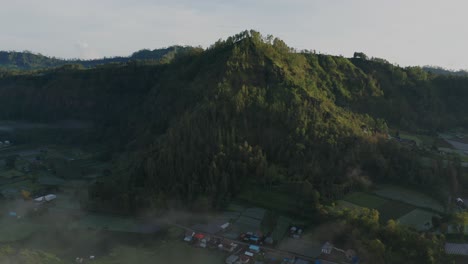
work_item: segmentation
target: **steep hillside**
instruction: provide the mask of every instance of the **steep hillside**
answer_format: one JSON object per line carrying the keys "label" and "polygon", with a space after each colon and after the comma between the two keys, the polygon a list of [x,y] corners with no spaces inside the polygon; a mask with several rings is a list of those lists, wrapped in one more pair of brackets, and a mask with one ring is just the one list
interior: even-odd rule
{"label": "steep hillside", "polygon": [[[447,169],[435,169],[422,165],[412,151],[387,139],[387,124],[412,130],[433,131],[450,126],[466,126],[466,106],[468,78],[432,75],[417,68],[400,68],[381,61],[354,59],[296,51],[278,39],[250,31],[219,41],[205,51],[196,49],[177,54],[168,63],[150,64],[137,62],[86,69],[71,67],[33,73],[7,74],[0,79],[0,119],[47,120],[76,119],[94,122],[97,128],[94,140],[109,146],[114,155],[115,166],[109,179],[98,183],[91,189],[90,195],[94,203],[88,206],[99,208],[117,208],[126,213],[148,208],[201,205],[221,208],[247,186],[274,186],[280,183],[307,183],[311,188],[304,192],[305,201],[331,201],[352,190],[357,190],[375,182],[391,182],[428,188],[445,185],[448,181]],[[144,51],[134,56],[153,56]]]}
{"label": "steep hillside", "polygon": [[366,98],[358,105],[354,109],[382,118],[394,126],[409,130],[418,131],[432,131],[443,130],[455,127],[466,127],[468,123],[467,117],[465,114],[468,109],[466,102],[468,95],[468,76],[443,75],[439,75],[428,73],[421,68],[415,67],[401,68],[379,60],[372,60],[352,59],[351,61],[371,78],[377,81],[378,86],[382,90],[383,96]]}

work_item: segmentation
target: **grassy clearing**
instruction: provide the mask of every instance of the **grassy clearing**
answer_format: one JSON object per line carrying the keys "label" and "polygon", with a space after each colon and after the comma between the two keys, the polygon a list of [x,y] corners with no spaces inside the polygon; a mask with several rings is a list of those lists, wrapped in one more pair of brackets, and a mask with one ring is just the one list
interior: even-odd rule
{"label": "grassy clearing", "polygon": [[386,198],[403,202],[417,207],[430,209],[431,210],[442,213],[445,211],[441,203],[434,199],[424,194],[411,190],[396,186],[390,185],[386,185],[374,192],[378,195]]}
{"label": "grassy clearing", "polygon": [[37,226],[33,224],[26,220],[18,220],[13,218],[11,219],[4,219],[0,220],[0,243],[14,242],[23,240],[31,236],[35,232],[37,231]]}
{"label": "grassy clearing", "polygon": [[400,138],[405,139],[414,140],[418,146],[421,146],[423,144],[423,140],[420,137],[413,134],[411,134],[403,132],[400,131]]}
{"label": "grassy clearing", "polygon": [[300,218],[310,218],[313,214],[313,208],[309,206],[301,206],[295,193],[293,192],[287,192],[283,190],[277,189],[253,189],[249,190],[246,190],[238,196],[238,200],[237,202],[245,205],[254,206],[267,209],[276,212],[286,215],[293,215]]}
{"label": "grassy clearing", "polygon": [[286,217],[282,216],[280,216],[277,221],[276,226],[271,235],[274,241],[281,241],[285,235],[288,230],[289,225],[291,224],[292,220]]}
{"label": "grassy clearing", "polygon": [[245,207],[241,205],[235,203],[231,203],[226,210],[230,212],[235,212],[242,213],[245,209]]}
{"label": "grassy clearing", "polygon": [[24,176],[24,173],[21,172],[17,170],[12,169],[14,170],[1,170],[0,173],[0,177],[5,178],[11,178]]}
{"label": "grassy clearing", "polygon": [[278,248],[285,251],[292,252],[312,258],[319,256],[321,253],[321,248],[323,244],[316,240],[310,241],[311,240],[300,239],[296,239],[288,237],[284,239],[283,239],[280,244]]}
{"label": "grassy clearing", "polygon": [[19,194],[20,191],[23,190],[34,191],[40,188],[40,185],[36,184],[29,180],[24,180],[22,181],[16,182],[14,183],[2,185],[0,188],[0,190],[14,190]]}
{"label": "grassy clearing", "polygon": [[410,212],[416,208],[411,205],[402,202],[384,199],[375,195],[358,192],[349,195],[342,201],[338,201],[338,206],[342,208],[355,209],[366,207],[366,208],[375,209],[379,211],[379,217],[382,222],[385,222],[391,219],[397,219],[402,216]]}
{"label": "grassy clearing", "polygon": [[432,217],[437,215],[433,213],[428,211],[419,209],[416,209],[399,218],[398,221],[399,223],[410,226],[416,229],[421,231],[423,230],[427,230],[432,225],[426,225],[426,223],[432,224]]}
{"label": "grassy clearing", "polygon": [[365,207],[373,209],[377,209],[383,205],[386,201],[386,200],[382,198],[375,195],[363,193],[361,192],[356,192],[350,194],[346,196],[344,200],[353,204],[363,207]]}
{"label": "grassy clearing", "polygon": [[264,190],[256,190],[254,191],[247,191],[243,193],[239,196],[240,199],[247,202],[251,204],[257,205],[260,207],[271,209],[276,209],[280,211],[286,211],[290,209],[293,204],[291,200],[291,196],[287,194],[279,192],[270,191]]}
{"label": "grassy clearing", "polygon": [[85,216],[78,221],[70,224],[70,229],[85,229],[106,230],[120,232],[135,232],[137,229],[137,224],[135,220],[130,218],[116,217],[112,216],[98,215],[94,215],[90,214]]}
{"label": "grassy clearing", "polygon": [[157,263],[176,264],[184,263],[203,264],[215,264],[224,263],[225,255],[219,251],[213,251],[200,248],[196,248],[178,241],[168,241],[159,243],[150,247],[138,247],[120,246],[113,249],[111,253],[107,256],[100,258],[93,262],[96,264],[117,264],[128,263],[151,264]]}
{"label": "grassy clearing", "polygon": [[336,202],[336,206],[341,209],[351,209],[351,210],[355,209],[359,209],[363,208],[363,207],[347,201],[343,200],[339,200]]}
{"label": "grassy clearing", "polygon": [[390,200],[386,202],[379,208],[377,208],[379,211],[379,218],[382,223],[386,223],[388,220],[393,219],[395,220],[408,213],[415,209],[415,207],[411,205],[396,201],[392,201]]}

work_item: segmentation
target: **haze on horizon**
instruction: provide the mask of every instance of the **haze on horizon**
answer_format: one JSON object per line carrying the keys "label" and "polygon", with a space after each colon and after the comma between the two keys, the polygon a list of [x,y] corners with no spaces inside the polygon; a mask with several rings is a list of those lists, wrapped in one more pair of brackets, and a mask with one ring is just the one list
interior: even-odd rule
{"label": "haze on horizon", "polygon": [[83,0],[79,1],[61,0],[20,0],[15,1],[4,1],[0,10],[0,50],[30,51],[63,58],[80,58],[87,59],[108,56],[126,56],[142,48],[154,49],[176,44],[208,47],[220,38],[225,38],[247,29],[254,29],[264,34],[271,34],[282,39],[289,45],[298,49],[310,49],[322,53],[347,56],[352,56],[354,51],[361,51],[370,56],[379,57],[400,65],[436,65],[451,69],[468,69],[468,30],[467,1],[459,0],[440,1],[436,0],[286,0],[170,0]]}

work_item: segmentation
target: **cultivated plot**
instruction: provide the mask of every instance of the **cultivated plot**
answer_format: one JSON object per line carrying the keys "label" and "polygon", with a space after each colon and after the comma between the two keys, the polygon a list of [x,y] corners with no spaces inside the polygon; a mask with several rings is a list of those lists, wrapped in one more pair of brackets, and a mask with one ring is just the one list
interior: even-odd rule
{"label": "cultivated plot", "polygon": [[356,205],[373,209],[377,209],[383,205],[386,201],[386,199],[384,199],[375,195],[363,193],[361,192],[357,192],[349,194],[345,197],[345,201],[349,202]]}
{"label": "cultivated plot", "polygon": [[3,243],[20,241],[29,237],[38,230],[38,226],[26,220],[14,219],[2,219],[0,222],[0,243]]}
{"label": "cultivated plot", "polygon": [[288,230],[289,225],[291,224],[292,220],[286,217],[282,216],[281,215],[278,219],[275,229],[272,232],[271,237],[272,237],[274,241],[281,241],[285,235]]}
{"label": "cultivated plot", "polygon": [[420,209],[416,209],[403,216],[398,219],[398,222],[404,225],[410,226],[416,229],[417,230],[421,231],[430,229],[432,226],[432,217],[435,216],[439,216],[436,214],[432,213],[432,212]]}
{"label": "cultivated plot", "polygon": [[412,206],[412,205],[397,201],[387,200],[381,207],[377,208],[379,212],[379,218],[382,223],[384,223],[391,219],[397,220],[399,218],[415,209],[416,207]]}
{"label": "cultivated plot", "polygon": [[441,203],[434,199],[424,194],[411,190],[395,186],[390,185],[386,185],[374,192],[378,195],[389,199],[396,200],[419,207],[423,208],[427,208],[441,213],[445,211]]}
{"label": "cultivated plot", "polygon": [[215,264],[224,263],[225,255],[218,251],[212,251],[191,246],[178,241],[169,241],[159,243],[150,247],[141,248],[125,246],[115,247],[109,255],[98,260],[99,264],[133,263],[145,264],[162,263],[167,263],[169,264],[174,263]]}
{"label": "cultivated plot", "polygon": [[339,200],[336,202],[336,206],[341,209],[352,209],[350,210],[357,209],[362,209],[363,207],[347,201],[343,200]]}
{"label": "cultivated plot", "polygon": [[412,205],[408,204],[398,201],[386,199],[372,194],[368,194],[360,192],[356,192],[349,195],[345,197],[345,200],[338,201],[338,206],[341,208],[355,209],[366,208],[374,209],[378,210],[379,214],[379,218],[381,222],[385,222],[391,219],[397,219],[402,216],[410,212],[416,208]]}
{"label": "cultivated plot", "polygon": [[278,248],[281,250],[295,253],[304,256],[312,258],[319,256],[321,252],[321,248],[323,244],[317,241],[308,241],[304,239],[296,239],[288,237],[284,239],[283,239],[280,244]]}

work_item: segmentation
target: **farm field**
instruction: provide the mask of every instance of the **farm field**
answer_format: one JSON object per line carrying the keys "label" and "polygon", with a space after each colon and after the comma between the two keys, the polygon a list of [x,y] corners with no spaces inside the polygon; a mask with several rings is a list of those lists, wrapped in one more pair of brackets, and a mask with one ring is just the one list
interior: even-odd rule
{"label": "farm field", "polygon": [[[293,187],[287,186],[283,186],[270,189],[258,189],[250,190],[248,189],[239,194],[236,202],[240,204],[245,204],[252,205],[271,210],[286,215],[294,215],[301,218],[306,218],[313,214],[310,206],[307,205],[307,201],[298,198],[297,192]],[[303,201],[302,205],[298,200]]]}
{"label": "farm field", "polygon": [[109,216],[88,214],[82,218],[78,221],[71,223],[69,227],[73,230],[78,229],[83,229],[88,230],[86,229],[106,230],[118,232],[133,232],[138,229],[137,223],[132,219],[120,217]]}
{"label": "farm field", "polygon": [[345,197],[345,201],[349,202],[356,205],[373,209],[377,209],[381,207],[385,202],[386,204],[386,199],[381,198],[375,195],[359,192],[355,192]]}
{"label": "farm field", "polygon": [[272,232],[271,237],[272,237],[274,241],[281,241],[281,240],[285,235],[287,231],[288,233],[288,228],[290,224],[292,221],[291,219],[281,216],[280,216],[277,221],[275,229]]}
{"label": "farm field", "polygon": [[[429,228],[432,221],[432,216],[438,215],[435,212],[443,213],[444,209],[440,203],[434,199],[424,194],[418,192],[395,186],[389,185],[383,185],[373,194],[358,192],[347,195],[344,200],[338,201],[338,206],[342,208],[358,209],[364,207],[378,210],[380,220],[384,223],[391,219],[397,220],[402,224],[412,227],[419,230],[423,230]],[[429,226],[425,224],[429,222]]]}
{"label": "farm field", "polygon": [[37,231],[37,226],[27,220],[17,220],[16,218],[8,219],[5,218],[0,220],[0,243],[13,242],[24,240],[34,234],[35,231]]}
{"label": "farm field", "polygon": [[296,239],[288,237],[283,239],[278,247],[281,250],[291,252],[312,258],[318,256],[321,252],[321,248],[323,244],[318,241],[311,241],[303,239]]}
{"label": "farm field", "polygon": [[336,206],[342,209],[358,209],[363,208],[363,207],[347,201],[345,200],[339,200],[336,202]]}
{"label": "farm field", "polygon": [[426,208],[441,213],[445,211],[445,210],[441,203],[434,199],[424,194],[414,191],[400,187],[391,185],[383,185],[376,191],[374,193],[382,197],[389,199],[400,201],[418,207],[422,208]]}
{"label": "farm field", "polygon": [[226,255],[218,251],[212,251],[200,248],[193,247],[180,241],[171,241],[165,241],[146,247],[141,247],[119,246],[114,248],[108,256],[105,256],[93,262],[96,264],[115,264],[128,263],[151,264],[156,263],[177,264],[182,263],[205,264],[215,264],[224,263]]}
{"label": "farm field", "polygon": [[232,239],[237,239],[242,233],[251,232],[258,232],[262,230],[262,223],[264,219],[267,214],[267,210],[260,208],[250,208],[242,209],[242,207],[238,205],[233,205],[229,207],[243,211],[230,211],[224,213],[225,218],[223,218],[224,220],[214,225],[218,227],[225,222],[229,221],[231,218],[231,225],[228,232],[223,234],[226,237]]}
{"label": "farm field", "polygon": [[379,210],[379,216],[380,220],[384,223],[391,219],[395,220],[408,213],[415,209],[415,207],[411,205],[396,201],[389,200],[383,204],[380,208],[376,208]]}
{"label": "farm field", "polygon": [[292,201],[290,194],[280,192],[265,190],[264,191],[256,190],[255,192],[250,190],[244,192],[239,195],[239,199],[248,203],[257,205],[260,207],[282,211],[287,211],[291,209],[294,205],[294,201]]}
{"label": "farm field", "polygon": [[360,192],[356,192],[346,196],[344,200],[338,202],[338,206],[346,208],[355,209],[366,207],[366,208],[375,209],[379,211],[379,217],[380,221],[385,222],[391,219],[397,219],[415,209],[414,206],[397,201],[387,199],[371,194],[364,193]]}
{"label": "farm field", "polygon": [[433,216],[437,216],[437,214],[424,210],[420,209],[416,209],[403,216],[398,219],[398,222],[405,225],[410,226],[420,231],[427,230],[431,225]]}

